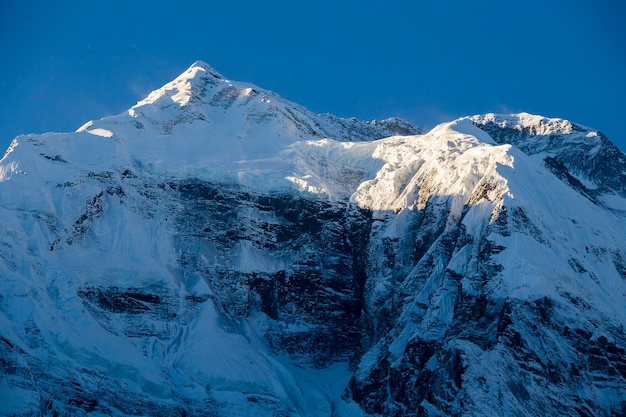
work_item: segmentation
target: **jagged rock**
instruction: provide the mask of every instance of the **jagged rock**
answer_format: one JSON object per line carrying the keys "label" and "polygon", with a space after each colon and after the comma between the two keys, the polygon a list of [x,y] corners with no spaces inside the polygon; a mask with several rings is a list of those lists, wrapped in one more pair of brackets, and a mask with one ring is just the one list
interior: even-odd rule
{"label": "jagged rock", "polygon": [[0,399],[1,415],[393,416],[572,415],[614,416],[626,414],[626,302],[625,157],[601,133],[561,120],[528,115],[486,115],[460,119],[424,132],[400,119],[367,122],[315,114],[256,86],[230,81],[200,61],[123,114],[90,122],[74,133],[17,137],[0,162]]}

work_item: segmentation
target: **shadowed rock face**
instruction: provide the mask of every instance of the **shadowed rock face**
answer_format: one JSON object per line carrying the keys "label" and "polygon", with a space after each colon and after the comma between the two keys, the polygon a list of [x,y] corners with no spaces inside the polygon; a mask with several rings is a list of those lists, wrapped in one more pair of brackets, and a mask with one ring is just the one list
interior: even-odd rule
{"label": "shadowed rock face", "polygon": [[[477,415],[511,409],[513,415],[619,415],[624,412],[623,386],[626,379],[625,341],[623,329],[594,310],[581,294],[562,289],[545,296],[525,299],[509,297],[497,281],[507,267],[500,256],[508,249],[502,239],[516,236],[550,247],[551,239],[524,207],[502,205],[479,233],[467,231],[472,206],[489,197],[490,181],[481,182],[463,208],[453,208],[452,197],[426,192],[417,193],[418,207],[397,212],[364,210],[349,202],[325,200],[294,192],[261,193],[248,188],[193,179],[151,183],[126,170],[120,174],[91,175],[99,187],[64,229],[56,226],[62,222],[42,216],[53,242],[45,250],[54,253],[95,244],[94,228],[124,211],[142,220],[133,227],[157,220],[174,252],[168,267],[177,285],[160,285],[151,279],[128,279],[128,285],[86,278],[73,288],[51,277],[43,291],[62,309],[77,311],[108,334],[132,344],[144,357],[151,358],[165,369],[176,366],[177,350],[185,350],[185,336],[209,307],[215,310],[223,333],[249,336],[250,325],[272,352],[301,366],[321,370],[339,362],[350,362],[353,374],[343,395],[368,414],[390,416]],[[166,373],[161,382],[140,381],[141,389],[120,386],[108,366],[76,366],[58,358],[46,330],[33,319],[23,321],[23,344],[5,335],[0,341],[1,369],[7,381],[37,395],[33,402],[43,415],[95,412],[134,415],[220,415],[221,410],[230,410],[207,388],[202,401],[169,390],[174,377]],[[580,280],[600,281],[588,256],[612,263],[618,276],[624,277],[624,256],[617,248],[591,247],[565,261]],[[281,398],[240,390],[260,414],[298,415]],[[546,159],[560,179],[579,192],[585,187],[567,174],[563,164],[550,157]],[[135,373],[130,367],[115,366],[117,376]]]}
{"label": "shadowed rock face", "polygon": [[[201,310],[211,303],[221,317],[221,327],[228,333],[239,333],[250,317],[259,317],[257,330],[274,353],[288,358],[301,366],[325,368],[337,362],[356,362],[363,351],[365,302],[364,295],[367,278],[367,251],[372,220],[371,212],[347,203],[309,199],[296,194],[259,194],[241,187],[191,180],[163,184],[143,183],[133,176],[124,176],[135,182],[125,185],[129,199],[119,199],[120,193],[101,193],[86,202],[85,214],[79,217],[80,234],[71,226],[67,232],[75,239],[59,239],[58,244],[67,248],[85,243],[93,223],[130,204],[146,218],[162,216],[167,219],[178,252],[173,267],[185,291],[148,282],[144,287],[129,279],[129,286],[86,283],[69,292],[80,304],[73,304],[109,334],[127,340],[147,357],[164,358],[175,353],[157,353],[156,345],[185,349],[181,337],[198,319]],[[222,407],[207,394],[206,401],[198,403],[164,391],[164,386],[146,386],[144,396],[116,385],[115,376],[94,369],[68,368],[67,362],[41,358],[19,348],[8,339],[2,339],[2,373],[38,394],[43,414],[96,412],[150,415],[216,414]],[[27,332],[27,343],[32,348],[52,349],[39,334],[46,331],[33,322]],[[254,404],[270,413],[280,413],[285,406],[275,399],[251,397]],[[201,290],[193,289],[197,280],[206,282]],[[64,250],[59,245],[51,251]],[[157,397],[171,398],[165,402]]]}
{"label": "shadowed rock face", "polygon": [[[429,230],[424,224],[436,225],[447,214],[444,206],[433,212],[430,201],[422,213],[414,213],[416,228],[410,231],[412,242],[427,242],[428,252],[415,245],[409,266],[415,266],[397,288],[389,292],[386,303],[369,309],[392,312],[384,315],[386,332],[364,356],[347,389],[347,395],[373,415],[396,416],[482,415],[510,410],[513,415],[621,415],[626,411],[622,388],[624,381],[624,358],[617,352],[623,352],[626,341],[621,327],[605,323],[602,331],[612,336],[591,336],[597,324],[589,324],[595,314],[585,301],[565,291],[541,298],[523,300],[497,295],[491,282],[506,268],[496,258],[505,248],[494,243],[494,237],[521,233],[543,243],[546,238],[521,208],[502,210],[480,239],[467,234],[461,220],[455,228]],[[452,263],[454,256],[464,250],[471,254],[461,275]],[[614,402],[608,406],[600,400],[603,395],[613,396]],[[572,262],[571,267],[580,273],[588,273]],[[396,245],[394,253],[402,253],[401,245]],[[398,267],[387,261],[386,267]],[[577,391],[583,385],[588,392]],[[374,322],[382,315],[373,314]],[[425,224],[422,215],[429,219]]]}
{"label": "shadowed rock face", "polygon": [[[94,222],[131,200],[147,218],[163,211],[171,223],[170,229],[177,248],[176,268],[182,284],[191,288],[194,276],[206,282],[207,290],[189,290],[183,298],[173,290],[157,286],[84,285],[74,290],[88,314],[108,332],[129,339],[148,355],[153,355],[150,339],[172,344],[197,317],[202,306],[211,301],[233,332],[243,321],[260,314],[264,317],[261,334],[273,351],[304,365],[323,368],[334,362],[350,360],[355,370],[345,395],[373,415],[403,416],[477,414],[486,407],[499,410],[522,405],[536,414],[555,415],[563,410],[581,415],[608,415],[621,412],[619,401],[608,413],[596,399],[576,394],[576,387],[584,386],[598,391],[617,390],[626,376],[625,341],[619,329],[607,329],[606,335],[595,335],[584,321],[571,321],[571,310],[589,311],[585,300],[565,293],[562,298],[521,301],[493,295],[488,283],[504,269],[496,258],[505,248],[493,241],[493,235],[508,236],[519,232],[543,243],[547,239],[522,208],[503,209],[480,237],[468,234],[462,221],[468,210],[449,228],[450,204],[435,198],[424,199],[423,209],[394,214],[364,210],[347,203],[318,200],[295,194],[260,194],[246,188],[193,180],[154,184],[143,183],[136,179],[121,192],[102,192],[87,201],[80,229],[70,226],[68,233],[81,238],[61,240],[60,244],[79,245]],[[54,367],[2,338],[2,373],[42,394],[41,406],[49,412],[138,411],[145,415],[199,413],[210,415],[221,407],[214,402],[167,405],[147,393],[143,397],[116,387],[114,377],[88,369],[65,369],[61,363]],[[30,348],[46,347],[40,330],[34,321],[25,331]],[[461,250],[470,253],[464,272],[450,262]],[[403,233],[394,235],[387,232],[398,215],[405,217]],[[376,286],[381,276],[391,279],[382,296]],[[581,274],[588,272],[577,260],[569,262]],[[550,397],[537,397],[536,392],[548,390]],[[278,411],[281,405],[275,401],[267,407]],[[115,189],[106,177],[106,190]],[[143,203],[130,198],[141,194]],[[477,365],[485,367],[483,374],[476,371]],[[483,394],[485,404],[476,404]]]}
{"label": "shadowed rock face", "polygon": [[626,239],[623,228],[626,158],[601,134],[565,121],[529,115],[484,115],[443,124],[424,135],[380,138],[421,132],[400,119],[368,122],[315,114],[260,88],[227,80],[201,62],[121,115],[90,122],[74,133],[19,137],[0,164],[0,414],[53,416],[94,415],[137,416],[185,415],[294,417],[543,415],[617,416],[626,414],[626,308]]}
{"label": "shadowed rock face", "polygon": [[[155,357],[155,341],[164,346],[181,346],[179,340],[207,304],[214,305],[226,332],[241,333],[243,324],[256,317],[257,330],[273,352],[301,365],[323,370],[333,363],[349,361],[355,371],[343,395],[369,414],[391,416],[480,415],[489,410],[515,410],[515,415],[533,414],[618,415],[625,410],[619,392],[626,377],[625,342],[622,330],[605,325],[599,334],[590,322],[595,315],[585,300],[568,292],[526,301],[499,296],[490,284],[505,268],[497,258],[506,248],[496,242],[496,236],[510,237],[517,232],[544,244],[548,238],[521,207],[502,208],[480,236],[469,234],[463,221],[467,209],[450,225],[451,201],[433,197],[425,198],[420,209],[398,213],[363,210],[349,203],[312,199],[296,193],[261,194],[246,188],[197,180],[145,183],[131,175],[132,182],[113,187],[112,178],[103,178],[105,191],[86,201],[85,213],[67,229],[72,238],[58,241],[67,247],[83,244],[95,222],[127,204],[147,218],[165,217],[176,249],[175,272],[186,292],[156,285],[132,286],[84,284],[73,291],[88,315],[107,332],[130,341],[148,357]],[[95,412],[152,415],[218,415],[223,406],[208,393],[203,403],[163,392],[163,387],[146,383],[143,395],[116,385],[116,378],[96,369],[67,368],[67,363],[43,360],[3,337],[1,341],[3,375],[40,395],[42,414]],[[48,349],[42,330],[34,321],[23,331],[30,349]],[[251,395],[250,400],[262,410],[293,415],[281,401]],[[578,259],[568,262],[577,273],[594,277]],[[607,410],[600,393],[616,396],[614,407]],[[618,266],[624,263],[619,253],[606,252]],[[460,252],[468,254],[462,267],[453,262]],[[402,233],[392,234],[400,217],[404,219]],[[583,387],[592,394],[581,394],[577,387]],[[207,283],[199,290],[195,281]],[[573,321],[572,313],[585,317]]]}
{"label": "shadowed rock face", "polygon": [[[332,203],[289,194],[260,195],[250,191],[196,181],[187,181],[173,186],[180,197],[183,207],[177,218],[183,254],[180,260],[185,270],[198,271],[213,290],[212,300],[233,320],[239,320],[257,312],[265,313],[271,320],[265,334],[274,350],[316,366],[327,366],[333,362],[354,358],[361,349],[362,316],[364,305],[364,288],[366,281],[366,257],[372,213],[345,203]],[[266,266],[255,265],[254,256],[259,256]],[[219,260],[215,263],[206,263],[208,257]],[[184,248],[196,248],[189,252]]]}

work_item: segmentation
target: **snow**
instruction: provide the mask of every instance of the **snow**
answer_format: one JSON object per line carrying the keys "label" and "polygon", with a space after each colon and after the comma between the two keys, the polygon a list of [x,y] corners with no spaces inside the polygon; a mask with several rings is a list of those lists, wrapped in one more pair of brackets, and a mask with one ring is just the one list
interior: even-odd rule
{"label": "snow", "polygon": [[[209,398],[231,407],[232,415],[269,415],[274,411],[296,416],[364,416],[359,406],[341,398],[352,375],[363,381],[379,359],[381,344],[364,353],[356,373],[343,361],[318,370],[273,352],[263,334],[268,318],[259,313],[238,321],[226,316],[210,299],[191,312],[174,309],[176,315],[193,315],[192,323],[167,322],[148,316],[139,324],[132,314],[111,315],[116,320],[99,318],[90,313],[77,292],[85,287],[147,288],[170,300],[209,295],[214,291],[198,271],[185,271],[176,261],[183,250],[193,251],[210,267],[220,266],[212,246],[186,248],[168,218],[179,208],[163,188],[146,197],[141,186],[191,178],[248,187],[260,193],[290,192],[328,201],[352,202],[373,212],[371,251],[380,258],[381,241],[406,236],[410,215],[438,203],[448,208],[444,233],[461,226],[469,238],[465,246],[455,247],[447,261],[435,256],[431,270],[405,300],[389,350],[391,361],[401,361],[407,344],[416,333],[425,340],[439,340],[454,315],[458,284],[445,276],[451,272],[464,276],[460,283],[468,294],[475,292],[465,275],[476,258],[474,243],[486,239],[503,249],[490,258],[504,267],[485,285],[494,299],[535,300],[545,297],[563,301],[566,293],[586,301],[598,322],[618,326],[626,323],[626,286],[612,257],[626,246],[623,217],[594,204],[556,178],[543,166],[541,156],[529,157],[513,145],[499,145],[473,122],[481,120],[516,129],[531,129],[538,134],[570,135],[577,127],[567,121],[526,114],[474,116],[442,124],[421,135],[389,137],[360,143],[347,140],[350,131],[254,85],[229,81],[201,61],[121,115],[88,122],[73,133],[21,136],[14,140],[0,162],[0,216],[4,233],[0,239],[2,308],[0,313],[3,335],[18,343],[22,351],[61,368],[93,368],[127,385],[130,391],[169,401],[178,396],[198,400]],[[291,259],[271,255],[243,240],[228,251],[227,266],[244,273],[272,273],[286,269]],[[473,381],[479,371],[488,389],[499,392],[508,380],[499,373],[511,361],[500,350],[484,351],[468,341],[458,341],[466,355],[475,354],[475,365],[463,377]],[[0,413],[11,414],[35,409],[39,394],[1,378],[0,391],[10,394],[0,408]],[[381,274],[372,276],[371,298],[381,300],[400,284]],[[626,212],[626,199],[606,193],[598,199],[615,212]],[[41,331],[38,348],[25,343],[25,323],[32,323]],[[510,234],[494,232],[493,225],[506,209]],[[155,333],[155,337],[131,338],[126,333],[138,330],[138,324]],[[417,268],[404,277],[403,289],[415,284]],[[490,411],[492,395],[484,395],[484,404],[476,403],[480,412]],[[580,135],[598,141],[598,133],[585,131]],[[510,395],[506,407],[520,409]],[[89,226],[81,235],[79,218]],[[304,324],[294,323],[290,330],[306,328]],[[251,218],[261,218],[261,213],[248,213]]]}
{"label": "snow", "polygon": [[[376,172],[380,164],[372,157],[372,145],[319,140],[309,132],[317,128],[332,134],[332,139],[340,139],[351,131],[339,131],[332,118],[314,115],[299,106],[281,99],[274,94],[249,84],[228,81],[204,63],[196,63],[175,80],[154,91],[124,114],[88,122],[72,134],[49,134],[42,140],[24,144],[38,147],[38,151],[25,151],[31,155],[46,149],[63,150],[58,156],[86,171],[95,172],[115,171],[123,167],[140,168],[139,174],[173,178],[198,178],[223,182],[233,182],[263,190],[296,189],[337,199],[348,199],[362,180]],[[51,168],[59,173],[53,176],[50,165],[32,157],[26,162],[20,154],[20,163],[30,163],[22,169],[37,176],[49,176],[48,181],[64,181],[66,171],[58,167]],[[3,178],[16,170],[7,163],[3,165]],[[193,97],[205,95],[201,103]],[[95,142],[94,137],[111,140]],[[358,122],[350,120],[351,125],[359,127]],[[385,123],[376,123],[371,126],[381,126]]]}
{"label": "snow", "polygon": [[612,194],[605,194],[597,198],[607,207],[612,209],[621,211],[626,212],[626,199],[618,195]]}
{"label": "snow", "polygon": [[111,131],[106,129],[99,128],[88,130],[87,131],[87,132],[97,136],[108,138],[110,138],[115,134]]}
{"label": "snow", "polygon": [[[353,200],[363,207],[379,210],[390,210],[397,211],[404,207],[414,206],[420,210],[428,196],[425,192],[431,188],[438,191],[430,195],[441,196],[458,196],[460,204],[456,207],[460,210],[483,177],[491,178],[505,187],[506,179],[497,180],[496,168],[500,165],[510,165],[513,159],[506,154],[510,145],[495,146],[492,139],[486,143],[464,132],[478,130],[465,120],[439,125],[425,135],[420,136],[389,138],[380,141],[372,156],[385,162],[372,180],[364,181],[352,196]],[[481,137],[487,134],[481,131],[476,133]]]}
{"label": "snow", "polygon": [[174,80],[149,94],[147,98],[138,102],[133,109],[149,104],[164,103],[168,103],[169,100],[182,106],[187,105],[192,96],[192,90],[195,82],[203,77],[198,73],[205,73],[217,76],[225,82],[228,82],[205,63],[197,61],[186,71]]}
{"label": "snow", "polygon": [[5,415],[27,415],[39,408],[39,397],[35,392],[24,389],[14,385],[9,385],[9,381],[7,377],[0,380],[0,393],[2,393],[2,401],[3,403],[0,409]]}
{"label": "snow", "polygon": [[503,128],[510,128],[518,130],[527,129],[532,129],[536,135],[547,135],[555,133],[564,134],[571,134],[574,125],[569,121],[558,118],[548,118],[523,112],[516,114],[505,115],[490,113],[472,117],[469,119],[481,122],[487,121],[494,123]]}
{"label": "snow", "polygon": [[1,166],[0,167],[0,182],[3,182],[9,179],[15,174],[19,174],[23,173],[19,168],[19,163],[16,161],[12,161],[8,163]]}

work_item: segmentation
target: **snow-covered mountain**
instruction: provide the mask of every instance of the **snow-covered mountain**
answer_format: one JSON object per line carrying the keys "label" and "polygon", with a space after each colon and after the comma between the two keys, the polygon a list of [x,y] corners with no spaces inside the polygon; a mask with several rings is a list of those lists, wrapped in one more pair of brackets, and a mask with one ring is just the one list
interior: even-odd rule
{"label": "snow-covered mountain", "polygon": [[626,408],[626,157],[600,132],[562,120],[529,115],[484,115],[459,119],[425,132],[400,119],[367,122],[316,114],[253,85],[231,81],[200,61],[123,114],[89,122],[73,133],[18,136],[0,163],[0,415],[117,415],[302,416],[625,415]]}

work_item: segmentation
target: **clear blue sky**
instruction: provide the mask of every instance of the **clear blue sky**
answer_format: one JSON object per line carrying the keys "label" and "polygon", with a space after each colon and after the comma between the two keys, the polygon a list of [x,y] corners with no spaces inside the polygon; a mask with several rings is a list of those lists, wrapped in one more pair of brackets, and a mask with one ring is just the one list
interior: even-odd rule
{"label": "clear blue sky", "polygon": [[16,134],[74,130],[89,120],[123,112],[154,89],[174,78],[196,60],[204,60],[230,79],[251,82],[318,112],[365,119],[399,116],[425,127],[464,115],[491,112],[526,112],[564,118],[601,130],[622,149],[626,149],[626,2],[619,0],[531,0],[520,2],[476,0],[296,1],[157,1],[5,1],[0,4],[0,146],[4,149]]}

